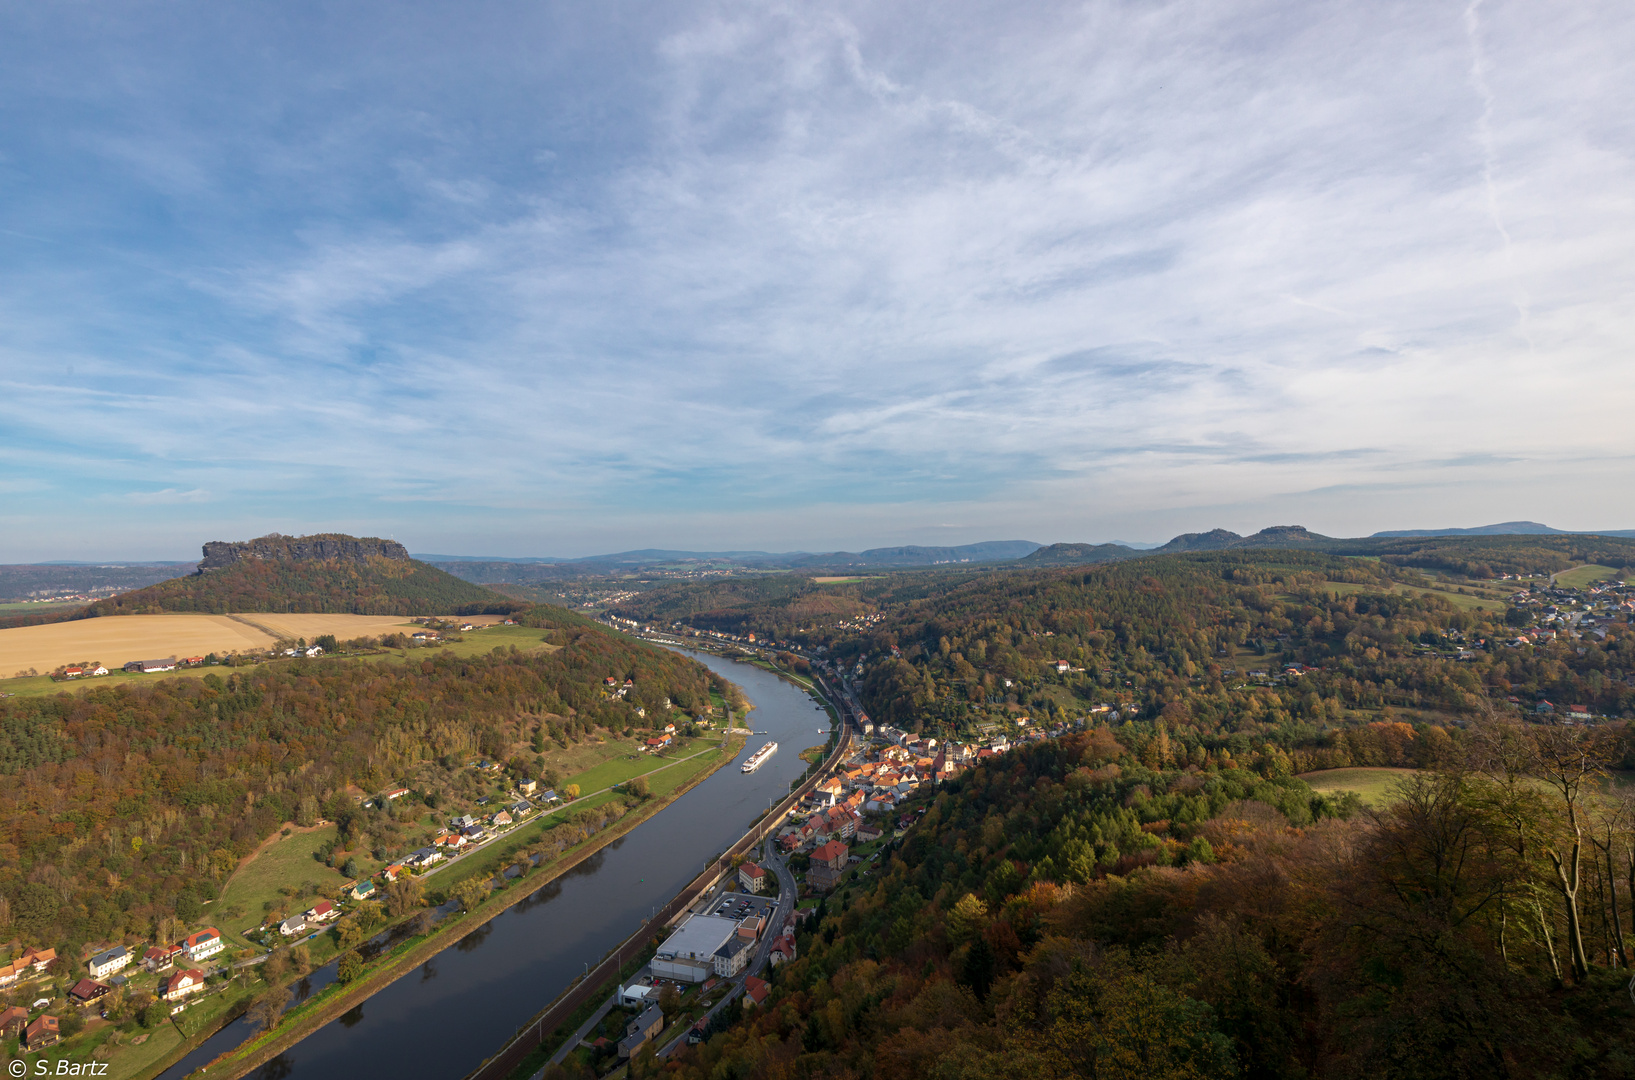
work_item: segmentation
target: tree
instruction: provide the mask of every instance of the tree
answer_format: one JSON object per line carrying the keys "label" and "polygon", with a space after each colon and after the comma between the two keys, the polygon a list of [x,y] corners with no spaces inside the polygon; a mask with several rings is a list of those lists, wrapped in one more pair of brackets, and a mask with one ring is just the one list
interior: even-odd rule
{"label": "tree", "polygon": [[469,912],[475,909],[489,893],[487,881],[473,878],[460,883],[454,890],[453,897],[464,911]]}
{"label": "tree", "polygon": [[680,1007],[680,995],[673,984],[666,984],[659,994],[658,1006],[666,1017],[674,1017]]}
{"label": "tree", "polygon": [[565,786],[563,790],[565,797],[569,800],[577,799],[580,794],[580,786],[576,784],[570,784]]}
{"label": "tree", "polygon": [[382,905],[375,901],[364,901],[357,906],[354,916],[363,931],[368,932],[385,920],[385,913]]}
{"label": "tree", "polygon": [[273,987],[256,999],[246,1012],[246,1018],[253,1027],[260,1031],[267,1031],[276,1025],[292,998],[292,992],[286,987]]}
{"label": "tree", "polygon": [[643,776],[637,776],[628,781],[625,786],[626,793],[639,799],[645,800],[651,797],[651,792],[647,777]]}
{"label": "tree", "polygon": [[389,884],[386,890],[386,904],[388,913],[394,918],[400,917],[420,906],[422,900],[423,886],[419,880],[411,876],[404,874]]}
{"label": "tree", "polygon": [[343,983],[349,983],[355,979],[361,974],[364,965],[361,956],[353,949],[343,954],[337,963],[337,980]]}

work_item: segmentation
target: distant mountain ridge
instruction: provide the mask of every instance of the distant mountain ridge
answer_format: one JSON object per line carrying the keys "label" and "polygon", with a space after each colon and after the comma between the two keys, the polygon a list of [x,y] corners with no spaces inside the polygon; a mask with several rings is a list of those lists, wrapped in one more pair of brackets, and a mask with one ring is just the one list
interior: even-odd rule
{"label": "distant mountain ridge", "polygon": [[1430,530],[1398,530],[1377,532],[1371,535],[1378,538],[1411,537],[1520,535],[1595,535],[1625,538],[1635,538],[1635,530],[1611,530],[1589,531],[1560,530],[1540,523],[1528,521],[1513,521],[1477,527]]}

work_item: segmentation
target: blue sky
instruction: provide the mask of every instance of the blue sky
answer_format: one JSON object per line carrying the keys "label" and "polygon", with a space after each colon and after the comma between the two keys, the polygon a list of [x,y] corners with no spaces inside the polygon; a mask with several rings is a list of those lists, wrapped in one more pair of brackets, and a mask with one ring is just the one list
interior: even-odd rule
{"label": "blue sky", "polygon": [[397,536],[419,552],[574,555],[644,546],[824,549],[994,539],[1162,539],[1181,531],[1298,523],[1333,534],[1531,518],[1566,528],[1635,527],[1630,418],[1635,399],[1635,15],[1625,3],[944,3],[11,4],[0,17],[0,560],[193,557],[203,540],[326,530]]}

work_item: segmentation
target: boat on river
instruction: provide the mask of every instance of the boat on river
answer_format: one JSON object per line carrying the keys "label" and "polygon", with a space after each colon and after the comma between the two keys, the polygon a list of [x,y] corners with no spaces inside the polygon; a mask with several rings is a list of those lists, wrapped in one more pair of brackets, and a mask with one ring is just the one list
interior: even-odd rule
{"label": "boat on river", "polygon": [[751,773],[757,769],[777,751],[779,745],[775,742],[767,742],[742,764],[741,773]]}

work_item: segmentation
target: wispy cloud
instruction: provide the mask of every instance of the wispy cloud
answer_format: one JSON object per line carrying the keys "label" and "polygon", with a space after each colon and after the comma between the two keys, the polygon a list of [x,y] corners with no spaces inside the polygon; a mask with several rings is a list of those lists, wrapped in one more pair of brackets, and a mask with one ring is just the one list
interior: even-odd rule
{"label": "wispy cloud", "polygon": [[8,189],[0,230],[42,238],[0,252],[0,464],[44,485],[3,512],[76,529],[128,521],[193,542],[199,530],[352,522],[457,547],[475,526],[535,553],[660,543],[850,546],[967,531],[1071,539],[1240,524],[1308,497],[1314,527],[1360,532],[1445,515],[1452,499],[1476,518],[1562,517],[1591,500],[1599,524],[1635,516],[1635,496],[1618,483],[1635,373],[1625,362],[1635,281],[1635,133],[1618,103],[1635,91],[1635,27],[1610,0],[1565,13],[1479,0],[1466,6],[1258,3],[1230,5],[676,4],[634,24],[614,9],[547,11],[477,3],[458,21],[433,6],[356,8],[315,36],[304,13],[272,24],[251,11],[181,7],[164,22],[82,25],[46,12],[0,46],[0,93],[29,105],[0,141]]}

